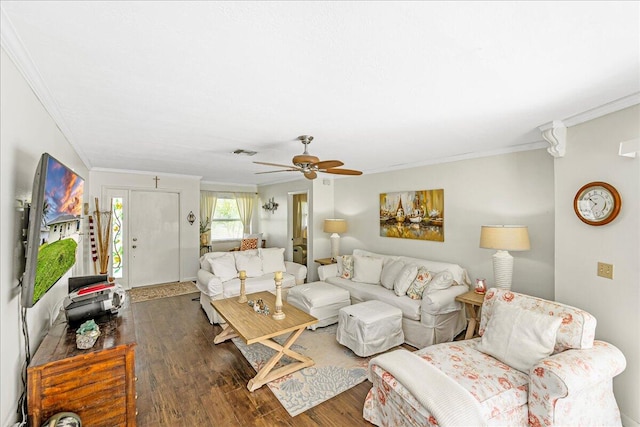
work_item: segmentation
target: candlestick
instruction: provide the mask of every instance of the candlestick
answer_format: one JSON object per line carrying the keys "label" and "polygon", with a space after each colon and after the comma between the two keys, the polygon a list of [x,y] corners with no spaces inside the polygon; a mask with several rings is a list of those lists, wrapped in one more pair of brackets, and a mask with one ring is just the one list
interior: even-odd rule
{"label": "candlestick", "polygon": [[241,270],[240,272],[239,270],[240,288],[240,294],[237,301],[239,303],[243,303],[247,302],[247,298],[245,292],[245,288],[246,272],[245,270]]}
{"label": "candlestick", "polygon": [[282,271],[277,271],[274,276],[276,291],[275,310],[272,316],[275,320],[283,320],[286,316],[282,309],[283,304],[282,301],[281,289],[282,279]]}

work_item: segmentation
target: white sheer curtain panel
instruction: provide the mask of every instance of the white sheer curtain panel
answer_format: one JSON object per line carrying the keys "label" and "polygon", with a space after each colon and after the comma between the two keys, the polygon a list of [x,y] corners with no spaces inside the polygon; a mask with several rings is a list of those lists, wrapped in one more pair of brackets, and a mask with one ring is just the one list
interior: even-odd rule
{"label": "white sheer curtain panel", "polygon": [[240,218],[243,224],[244,233],[247,234],[251,233],[251,222],[254,206],[254,202],[256,198],[256,193],[234,193],[239,212]]}

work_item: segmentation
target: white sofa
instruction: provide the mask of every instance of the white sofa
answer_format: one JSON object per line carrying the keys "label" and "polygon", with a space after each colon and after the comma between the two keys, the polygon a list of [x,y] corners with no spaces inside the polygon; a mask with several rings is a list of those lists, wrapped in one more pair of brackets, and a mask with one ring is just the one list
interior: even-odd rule
{"label": "white sofa", "polygon": [[[455,300],[457,296],[469,291],[470,281],[465,269],[456,264],[432,261],[409,257],[378,254],[356,248],[353,252],[354,268],[354,276],[350,278],[343,278],[343,257],[338,258],[338,263],[318,267],[319,280],[349,290],[352,304],[373,300],[379,300],[400,309],[403,313],[402,326],[405,337],[405,342],[417,348],[421,348],[434,344],[452,341],[454,337],[465,329],[466,321],[463,305]],[[406,295],[398,296],[395,288],[388,289],[392,264],[398,261],[409,269],[413,266],[426,268],[435,277],[437,272],[442,277],[452,278],[448,286],[441,281],[426,285],[421,299],[413,299]],[[377,265],[369,264],[372,257],[382,262],[382,271],[377,271]],[[366,267],[366,271],[358,268],[358,261]],[[357,273],[361,273],[359,278]]]}
{"label": "white sofa", "polygon": [[284,260],[284,248],[261,248],[261,249],[230,252],[213,252],[207,253],[200,257],[200,269],[197,274],[196,285],[200,291],[200,303],[211,324],[224,322],[209,302],[240,295],[240,280],[238,276],[238,271],[243,270],[248,274],[245,283],[246,294],[264,291],[275,291],[274,272],[283,271],[282,289],[285,297],[287,288],[304,283],[307,273],[306,266]]}

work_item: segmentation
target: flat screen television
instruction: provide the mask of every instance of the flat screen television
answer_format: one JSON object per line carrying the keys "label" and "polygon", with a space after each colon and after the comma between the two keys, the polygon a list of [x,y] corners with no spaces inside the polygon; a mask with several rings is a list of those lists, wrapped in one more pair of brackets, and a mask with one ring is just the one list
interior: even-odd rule
{"label": "flat screen television", "polygon": [[22,283],[21,302],[24,307],[32,307],[76,262],[77,247],[80,240],[82,205],[83,200],[84,180],[77,174],[49,154],[43,153],[36,169],[28,218],[25,270]]}

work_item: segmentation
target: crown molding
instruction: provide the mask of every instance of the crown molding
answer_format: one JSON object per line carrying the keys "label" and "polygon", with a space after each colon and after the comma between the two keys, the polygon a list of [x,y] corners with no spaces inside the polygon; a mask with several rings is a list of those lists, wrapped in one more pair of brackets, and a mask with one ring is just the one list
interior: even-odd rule
{"label": "crown molding", "polygon": [[[427,161],[411,163],[406,163],[395,165],[389,167],[367,170],[363,170],[363,174],[374,174],[407,169],[431,165],[449,163],[459,161],[493,156],[512,153],[535,150],[547,147],[547,143],[543,141],[536,141],[530,143],[522,144],[494,150],[463,153],[458,155],[434,158]],[[348,178],[348,176],[336,176],[335,179],[341,179]]]}
{"label": "crown molding", "polygon": [[562,120],[554,120],[538,127],[544,139],[551,145],[547,150],[553,157],[564,157],[566,150],[566,128],[578,125],[603,116],[635,105],[640,104],[640,91],[630,95],[567,118]]}
{"label": "crown molding", "polygon": [[137,170],[119,169],[111,168],[95,167],[90,169],[90,173],[97,172],[111,173],[126,174],[145,175],[152,176],[160,176],[177,178],[198,180],[198,181],[202,179],[202,176],[161,172],[145,171]]}
{"label": "crown molding", "polygon": [[64,119],[59,106],[55,100],[31,57],[25,48],[11,21],[0,4],[0,44],[14,64],[20,73],[25,79],[33,92],[50,116],[65,138],[76,152],[87,169],[91,169],[91,164],[80,147],[76,144],[73,134]]}
{"label": "crown molding", "polygon": [[586,111],[562,120],[562,121],[566,127],[571,127],[621,110],[635,105],[640,104],[640,91],[632,94]]}

